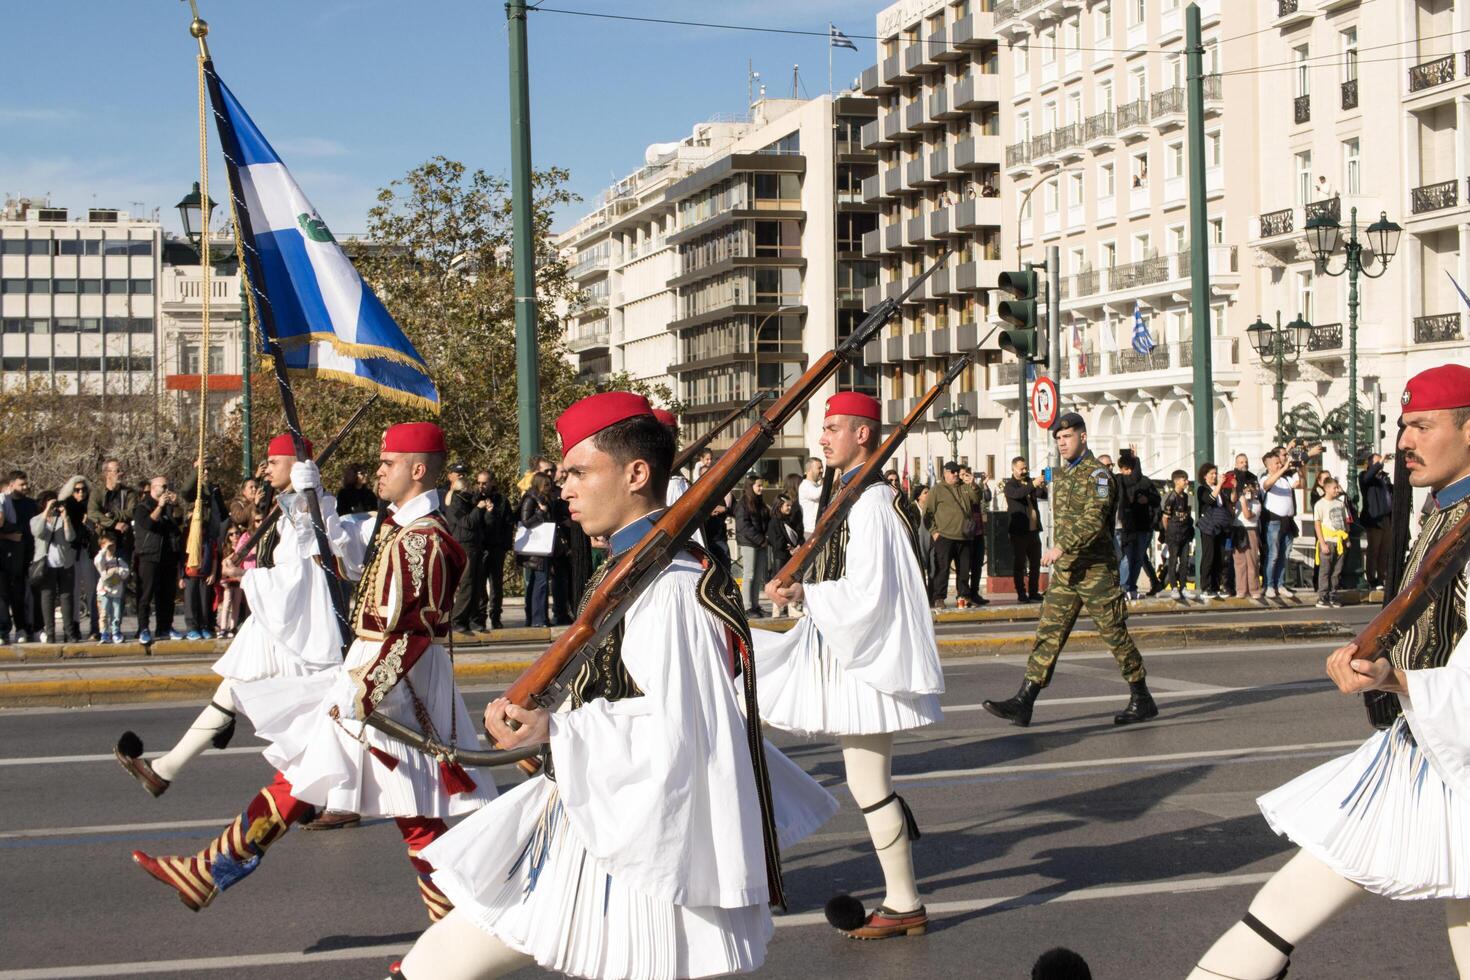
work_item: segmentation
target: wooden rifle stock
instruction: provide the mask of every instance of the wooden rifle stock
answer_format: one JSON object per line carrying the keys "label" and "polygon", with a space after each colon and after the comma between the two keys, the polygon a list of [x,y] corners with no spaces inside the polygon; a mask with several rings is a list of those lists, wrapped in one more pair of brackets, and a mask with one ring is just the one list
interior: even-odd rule
{"label": "wooden rifle stock", "polygon": [[[319,469],[329,461],[341,443],[350,433],[364,414],[378,399],[379,395],[375,393],[347,420],[333,439],[315,459]],[[268,527],[273,523],[279,508],[279,500],[272,500],[265,516],[261,522],[229,557],[230,561],[237,564],[252,552]]]}
{"label": "wooden rifle stock", "polygon": [[948,257],[948,249],[901,294],[880,302],[838,347],[825,353],[762,413],[758,420],[662,516],[641,541],[620,558],[587,599],[580,615],[507,690],[504,697],[523,708],[553,708],[585,661],[611,633],[636,598],[673,559],[713,509],[761,457],[783,427],[846,362],[860,356],[861,349],[896,314],[900,306]]}
{"label": "wooden rifle stock", "polygon": [[956,361],[941,380],[929,389],[902,421],[898,423],[877,449],[821,512],[811,535],[797,547],[788,561],[770,580],[779,588],[786,588],[798,581],[845,518],[862,493],[878,479],[883,467],[896,451],[914,425],[920,421],[940,395],[973,361],[976,351],[970,351]]}
{"label": "wooden rifle stock", "polygon": [[730,425],[762,401],[776,393],[777,389],[773,386],[760,390],[743,405],[731,411],[703,436],[686,447],[676,455],[671,467],[671,473],[677,473],[689,465],[708,444]]}
{"label": "wooden rifle stock", "polygon": [[1458,575],[1462,573],[1470,556],[1470,513],[1463,517],[1439,540],[1430,547],[1416,573],[1363,629],[1358,633],[1353,642],[1358,645],[1358,658],[1375,660],[1389,655],[1405,630],[1418,620],[1435,594],[1441,591]]}

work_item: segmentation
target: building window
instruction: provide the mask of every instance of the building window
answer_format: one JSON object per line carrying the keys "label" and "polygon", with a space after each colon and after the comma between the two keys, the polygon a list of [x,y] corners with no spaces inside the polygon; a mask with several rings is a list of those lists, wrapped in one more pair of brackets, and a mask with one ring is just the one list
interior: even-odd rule
{"label": "building window", "polygon": [[1111,269],[1116,267],[1117,259],[1117,248],[1116,243],[1112,241],[1102,243],[1099,247],[1099,263],[1101,268]]}
{"label": "building window", "polygon": [[130,284],[130,292],[134,295],[151,295],[153,292],[153,282],[149,279],[133,279]]}
{"label": "building window", "polygon": [[1145,152],[1137,154],[1132,157],[1131,188],[1140,189],[1147,187],[1148,179],[1148,156]]}
{"label": "building window", "polygon": [[1046,213],[1051,214],[1057,213],[1059,209],[1060,188],[1058,179],[1052,179],[1047,182],[1045,186],[1045,205]]}
{"label": "building window", "polygon": [[1131,0],[1129,5],[1130,15],[1130,26],[1137,26],[1145,24],[1147,19],[1147,0]]}
{"label": "building window", "polygon": [[1343,142],[1343,155],[1344,185],[1347,195],[1361,195],[1360,147],[1360,140],[1356,137]]}
{"label": "building window", "polygon": [[1099,83],[1097,91],[1097,108],[1099,113],[1111,113],[1114,109],[1113,83],[1111,79],[1106,79]]}
{"label": "building window", "polygon": [[25,254],[26,240],[18,238],[0,240],[0,254],[7,255],[21,255]]}
{"label": "building window", "polygon": [[1079,172],[1071,174],[1069,178],[1068,201],[1070,206],[1081,207],[1084,202],[1084,190],[1083,175]]}
{"label": "building window", "polygon": [[26,254],[33,256],[50,256],[52,253],[52,239],[31,239],[27,241]]}
{"label": "building window", "polygon": [[1166,151],[1166,176],[1170,178],[1182,177],[1185,169],[1185,154],[1183,141],[1168,144]]}
{"label": "building window", "polygon": [[1206,135],[1206,164],[1208,168],[1219,168],[1222,164],[1222,134],[1217,131]]}
{"label": "building window", "polygon": [[0,293],[7,294],[24,294],[27,290],[26,288],[27,282],[23,279],[12,278],[0,280]]}
{"label": "building window", "polygon": [[1081,18],[1080,14],[1065,22],[1065,50],[1068,55],[1080,52],[1081,44]]}
{"label": "building window", "polygon": [[1224,243],[1224,218],[1213,218],[1209,220],[1210,240],[1212,244],[1219,245]]}
{"label": "building window", "polygon": [[26,280],[27,292],[34,295],[46,295],[51,293],[51,280],[47,279],[30,279]]}
{"label": "building window", "polygon": [[[79,281],[79,292],[88,295],[100,295],[102,292],[102,281],[99,279],[84,279]],[[59,285],[63,280],[58,280]]]}
{"label": "building window", "polygon": [[1358,77],[1358,37],[1356,28],[1351,28],[1341,32],[1342,61],[1343,69],[1343,81],[1347,82],[1356,81]]}
{"label": "building window", "polygon": [[1300,45],[1293,49],[1295,62],[1298,68],[1295,73],[1296,83],[1295,95],[1299,97],[1309,95],[1309,45]]}
{"label": "building window", "polygon": [[1297,204],[1304,205],[1312,201],[1312,156],[1310,151],[1303,151],[1294,154],[1297,182]]}
{"label": "building window", "polygon": [[1098,5],[1094,10],[1095,24],[1095,40],[1104,41],[1111,39],[1112,35],[1111,14],[1111,3],[1107,2]]}
{"label": "building window", "polygon": [[1297,311],[1306,321],[1311,322],[1313,315],[1313,286],[1314,276],[1310,270],[1296,272],[1297,288]]}
{"label": "building window", "polygon": [[1014,46],[1013,51],[1013,55],[1014,71],[1017,76],[1023,76],[1029,72],[1029,43],[1024,42]]}
{"label": "building window", "polygon": [[1100,198],[1112,198],[1115,193],[1115,184],[1116,180],[1115,165],[1110,162],[1101,165],[1099,169],[1099,187],[1098,194]]}
{"label": "building window", "polygon": [[1057,33],[1055,28],[1051,28],[1041,33],[1041,65],[1046,66],[1055,64],[1056,56]]}

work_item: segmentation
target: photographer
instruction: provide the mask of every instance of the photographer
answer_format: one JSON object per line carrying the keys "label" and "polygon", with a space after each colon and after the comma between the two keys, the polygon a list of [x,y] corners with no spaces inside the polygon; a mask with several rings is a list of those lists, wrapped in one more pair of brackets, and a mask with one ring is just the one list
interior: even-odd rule
{"label": "photographer", "polygon": [[1385,456],[1375,453],[1370,456],[1368,467],[1358,476],[1362,505],[1361,522],[1366,530],[1367,542],[1364,569],[1369,588],[1381,588],[1388,578],[1391,542],[1392,482],[1385,472]]}
{"label": "photographer", "polygon": [[1285,575],[1293,542],[1299,531],[1295,520],[1297,509],[1295,493],[1301,484],[1301,472],[1308,457],[1321,454],[1323,446],[1317,444],[1309,449],[1298,446],[1297,440],[1293,439],[1285,446],[1276,446],[1262,458],[1266,468],[1260,482],[1264,500],[1262,535],[1265,547],[1266,561],[1264,580],[1266,598],[1292,598],[1295,592],[1285,585]]}
{"label": "photographer", "polygon": [[1259,527],[1262,508],[1257,484],[1253,474],[1250,481],[1237,484],[1234,491],[1233,556],[1235,575],[1235,593],[1237,597],[1260,598],[1262,594],[1260,582],[1260,544]]}
{"label": "photographer", "polygon": [[157,476],[150,481],[148,491],[136,506],[134,513],[135,551],[138,580],[139,643],[150,644],[155,639],[146,622],[151,607],[158,639],[183,639],[173,628],[174,609],[183,555],[181,530],[174,511],[178,498],[167,477]]}
{"label": "photographer", "polygon": [[[484,529],[482,559],[482,580],[476,587],[470,611],[471,622],[478,624],[488,624],[491,629],[502,629],[503,583],[506,556],[512,549],[516,519],[511,504],[496,487],[489,470],[481,470],[476,475],[475,489],[477,506],[483,511]],[[487,584],[489,608],[487,617],[485,608]]]}
{"label": "photographer", "polygon": [[465,551],[467,563],[454,598],[451,620],[453,628],[461,631],[472,632],[485,629],[483,621],[475,622],[473,614],[475,603],[474,594],[477,587],[483,591],[483,572],[482,567],[485,525],[485,510],[478,505],[478,494],[470,485],[465,464],[455,463],[447,468],[448,488],[444,498],[444,511],[452,537]]}
{"label": "photographer", "polygon": [[[44,643],[50,634],[58,641],[73,642],[79,640],[76,620],[75,587],[76,542],[79,530],[73,519],[73,512],[59,501],[56,491],[46,490],[39,499],[41,510],[30,522],[30,529],[35,541],[35,568],[31,573],[33,584],[38,593],[41,616],[40,641]],[[52,634],[58,605],[62,613],[62,629]]]}

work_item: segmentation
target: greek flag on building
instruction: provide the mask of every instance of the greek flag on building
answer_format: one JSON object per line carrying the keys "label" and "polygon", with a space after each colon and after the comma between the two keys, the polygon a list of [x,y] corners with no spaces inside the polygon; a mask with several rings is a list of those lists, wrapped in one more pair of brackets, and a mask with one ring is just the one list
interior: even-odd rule
{"label": "greek flag on building", "polygon": [[388,400],[438,413],[439,397],[423,359],[358,272],[262,133],[215,71],[212,62],[206,64],[206,76],[227,167],[255,305],[264,339],[279,344],[288,372],[345,381],[375,390]]}
{"label": "greek flag on building", "polygon": [[1137,353],[1146,355],[1151,353],[1155,346],[1154,342],[1143,318],[1140,307],[1136,304],[1134,315],[1134,325],[1132,337],[1132,347]]}
{"label": "greek flag on building", "polygon": [[857,46],[841,31],[829,22],[829,30],[830,46],[834,48],[846,48],[854,51],[858,50]]}

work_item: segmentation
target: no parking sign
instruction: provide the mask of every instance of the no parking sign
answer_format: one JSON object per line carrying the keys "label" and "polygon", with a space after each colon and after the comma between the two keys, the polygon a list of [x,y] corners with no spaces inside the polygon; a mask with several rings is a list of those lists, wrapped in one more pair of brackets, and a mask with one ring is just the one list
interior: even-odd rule
{"label": "no parking sign", "polygon": [[1056,385],[1049,377],[1039,377],[1034,383],[1031,396],[1031,409],[1034,419],[1038,426],[1044,429],[1050,429],[1056,421],[1059,401]]}

